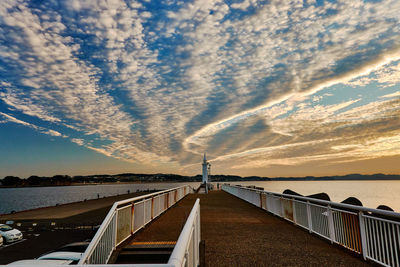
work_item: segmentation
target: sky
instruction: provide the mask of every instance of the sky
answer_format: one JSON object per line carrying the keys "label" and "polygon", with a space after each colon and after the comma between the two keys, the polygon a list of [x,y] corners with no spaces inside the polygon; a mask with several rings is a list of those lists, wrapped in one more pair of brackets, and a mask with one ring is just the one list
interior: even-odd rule
{"label": "sky", "polygon": [[19,176],[64,174],[73,175],[132,172],[137,173],[170,173],[193,175],[201,173],[201,162],[205,151],[211,164],[211,174],[255,175],[273,177],[281,176],[338,175],[353,173],[371,174],[375,173],[400,174],[400,0],[312,0],[308,1],[286,0],[257,1],[253,0],[209,0],[189,1],[157,0],[126,1],[120,0],[17,1],[1,0],[0,11],[0,176],[12,175]]}

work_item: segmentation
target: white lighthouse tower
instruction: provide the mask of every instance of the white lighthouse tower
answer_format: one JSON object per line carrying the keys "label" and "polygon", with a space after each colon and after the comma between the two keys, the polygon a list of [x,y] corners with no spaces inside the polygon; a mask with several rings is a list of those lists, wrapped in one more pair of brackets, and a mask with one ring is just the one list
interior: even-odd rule
{"label": "white lighthouse tower", "polygon": [[204,156],[202,166],[202,187],[206,188],[205,189],[205,192],[208,193],[208,179],[209,177],[211,164],[207,161],[206,157],[206,153],[204,153]]}

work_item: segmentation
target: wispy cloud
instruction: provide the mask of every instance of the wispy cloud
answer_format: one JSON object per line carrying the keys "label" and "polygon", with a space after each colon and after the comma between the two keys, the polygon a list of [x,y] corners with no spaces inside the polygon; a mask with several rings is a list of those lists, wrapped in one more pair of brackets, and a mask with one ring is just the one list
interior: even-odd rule
{"label": "wispy cloud", "polygon": [[400,97],[400,91],[394,93],[381,96],[381,98],[389,98],[396,97]]}
{"label": "wispy cloud", "polygon": [[83,139],[73,138],[72,137],[71,141],[81,146],[84,145],[84,140]]}
{"label": "wispy cloud", "polygon": [[[239,158],[243,161],[234,168],[279,164],[302,164],[308,160],[353,160],[369,158],[382,146],[382,151],[374,155],[392,155],[395,150],[384,145],[385,140],[393,142],[398,134],[398,88],[400,80],[399,0],[371,1],[326,1],[322,3],[311,1],[260,1],[246,0],[230,3],[222,0],[198,1],[160,1],[156,6],[150,1],[87,1],[73,0],[65,2],[7,1],[0,6],[0,95],[3,121],[18,123],[52,136],[67,137],[74,143],[113,158],[154,167],[171,165],[182,169],[198,160],[197,156],[207,150],[216,161],[227,164],[229,160]],[[334,91],[339,86],[347,91]]]}
{"label": "wispy cloud", "polygon": [[15,117],[5,113],[0,112],[0,118],[2,117],[3,119],[0,123],[8,123],[10,122],[22,125],[38,131],[44,134],[46,134],[52,136],[62,137],[66,138],[69,136],[63,135],[57,131],[51,129],[47,129],[43,127],[40,127],[28,122],[15,118]]}
{"label": "wispy cloud", "polygon": [[11,122],[19,124],[30,127],[31,128],[37,129],[38,127],[34,125],[24,121],[18,119],[10,115],[0,112],[0,116],[1,115],[3,119],[2,123]]}

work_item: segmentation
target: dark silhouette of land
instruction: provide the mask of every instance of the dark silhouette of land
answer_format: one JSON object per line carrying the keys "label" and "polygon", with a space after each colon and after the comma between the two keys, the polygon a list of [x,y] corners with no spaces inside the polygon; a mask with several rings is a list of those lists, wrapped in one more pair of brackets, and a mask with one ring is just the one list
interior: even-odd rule
{"label": "dark silhouette of land", "polygon": [[[201,182],[202,178],[202,175],[190,176],[185,176],[174,174],[148,174],[124,173],[123,174],[109,175],[105,174],[99,175],[75,176],[61,175],[57,175],[50,177],[31,176],[25,179],[14,176],[7,176],[0,180],[0,187],[12,187],[47,186],[64,186],[81,184],[114,183],[130,183],[153,182]],[[400,175],[388,174],[376,174],[370,175],[356,174],[352,174],[340,176],[328,176],[316,177],[312,176],[300,177],[268,177],[250,176],[244,177],[233,175],[221,175],[212,175],[209,179],[213,182],[217,182],[264,181],[308,181],[363,180],[400,180]]]}

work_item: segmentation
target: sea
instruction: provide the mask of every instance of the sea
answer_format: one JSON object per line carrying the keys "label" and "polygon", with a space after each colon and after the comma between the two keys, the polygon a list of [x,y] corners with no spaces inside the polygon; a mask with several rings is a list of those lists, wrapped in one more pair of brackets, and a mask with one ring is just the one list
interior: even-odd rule
{"label": "sea", "polygon": [[238,183],[234,182],[230,184],[255,185],[261,187],[266,191],[279,193],[283,193],[284,190],[289,189],[305,196],[323,192],[328,194],[332,202],[340,202],[349,197],[354,197],[360,200],[364,207],[372,208],[376,208],[380,205],[385,205],[391,207],[395,212],[400,212],[400,180],[369,180],[367,181],[277,181],[255,182],[242,182]]}
{"label": "sea", "polygon": [[[72,186],[38,187],[6,188],[0,188],[0,214],[4,214],[43,207],[46,207],[80,201],[124,194],[140,191],[153,190],[164,190],[174,188],[182,185],[182,183],[141,183],[127,184],[96,184]],[[200,183],[186,183],[194,187],[198,187]]]}
{"label": "sea", "polygon": [[[0,188],[0,214],[5,214],[20,211],[74,202],[122,194],[139,191],[150,190],[160,190],[173,188],[181,185],[184,183],[138,183],[136,184],[106,184],[70,186],[44,187],[6,188]],[[349,197],[355,197],[361,201],[364,207],[375,208],[382,204],[391,207],[395,212],[400,212],[400,181],[386,180],[384,181],[276,181],[256,182],[252,181],[242,182],[226,182],[231,184],[252,185],[260,187],[269,192],[282,193],[286,188],[305,196],[322,192],[327,193],[333,202],[340,202]],[[198,187],[200,183],[186,183],[194,187]]]}

